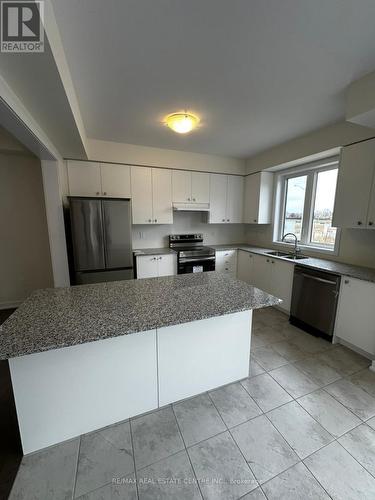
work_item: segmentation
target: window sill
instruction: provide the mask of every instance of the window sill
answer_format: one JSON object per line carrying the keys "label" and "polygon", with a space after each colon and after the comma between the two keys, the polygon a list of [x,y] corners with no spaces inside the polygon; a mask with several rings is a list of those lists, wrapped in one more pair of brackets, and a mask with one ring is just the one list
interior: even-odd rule
{"label": "window sill", "polygon": [[[303,251],[314,253],[322,254],[326,254],[336,256],[338,255],[338,248],[331,248],[314,246],[310,245],[298,244],[298,248],[302,250]],[[278,247],[290,250],[294,250],[294,244],[287,243],[279,241],[273,241],[273,244],[278,246]]]}

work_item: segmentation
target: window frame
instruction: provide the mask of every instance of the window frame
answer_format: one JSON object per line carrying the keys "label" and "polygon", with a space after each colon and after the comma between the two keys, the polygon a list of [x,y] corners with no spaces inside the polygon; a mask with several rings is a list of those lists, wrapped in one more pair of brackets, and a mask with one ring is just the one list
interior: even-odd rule
{"label": "window frame", "polygon": [[313,222],[313,218],[318,177],[319,173],[339,168],[339,156],[322,161],[308,163],[289,169],[277,172],[275,199],[275,221],[274,228],[273,243],[288,248],[294,245],[293,243],[282,242],[287,196],[287,181],[292,178],[307,175],[304,207],[302,216],[301,239],[298,243],[299,248],[321,253],[338,254],[341,232],[339,228],[336,229],[336,233],[335,244],[332,246],[315,243],[311,241]]}

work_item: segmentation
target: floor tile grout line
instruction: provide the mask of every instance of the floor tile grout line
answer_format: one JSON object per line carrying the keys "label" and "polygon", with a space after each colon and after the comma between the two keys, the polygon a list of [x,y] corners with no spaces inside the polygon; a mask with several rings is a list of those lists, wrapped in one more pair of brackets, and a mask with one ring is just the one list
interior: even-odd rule
{"label": "floor tile grout line", "polygon": [[[322,388],[326,393],[332,397],[338,402],[342,405],[352,413],[364,423],[375,416],[375,412],[372,416],[365,420],[360,416],[358,415],[352,410],[347,406],[340,401],[335,395],[326,390],[328,386],[326,386]],[[345,379],[341,379],[339,380],[343,380]],[[331,385],[333,384],[328,384]]]}
{"label": "floor tile grout line", "polygon": [[[255,474],[247,460],[239,446],[232,434],[230,429],[222,417],[219,411],[209,393],[210,400],[218,413],[224,424],[227,430],[226,432],[228,432],[233,442],[239,451],[250,471],[254,477],[257,483],[258,487],[260,486],[259,482]],[[247,492],[246,494],[247,494],[254,490],[256,488],[253,488],[253,489]],[[250,397],[252,400],[251,396]],[[257,417],[252,417],[255,418]]]}
{"label": "floor tile grout line", "polygon": [[189,462],[195,478],[197,482],[197,486],[202,499],[203,500],[204,498],[201,489],[196,472],[194,467],[187,447],[177,418],[174,407],[172,404],[172,410],[181,436],[185,449],[186,454],[188,458]]}
{"label": "floor tile grout line", "polygon": [[[347,448],[338,440],[341,438],[345,436],[344,434],[343,436],[342,436],[336,440],[341,447],[355,460],[358,464],[370,474],[374,479],[375,481],[375,473],[370,472],[365,465],[363,465]],[[364,424],[361,424],[354,429],[352,429],[349,433],[362,425],[367,425],[363,423]]]}
{"label": "floor tile grout line", "polygon": [[134,470],[135,482],[137,499],[139,499],[139,495],[138,480],[137,470],[135,460],[135,453],[134,442],[132,426],[131,420],[129,418],[129,424],[131,441],[132,449],[133,462]]}
{"label": "floor tile grout line", "polygon": [[77,482],[78,472],[79,462],[81,447],[82,436],[80,434],[79,438],[77,454],[77,461],[75,469],[74,481],[72,495],[72,499],[75,499],[75,495]]}

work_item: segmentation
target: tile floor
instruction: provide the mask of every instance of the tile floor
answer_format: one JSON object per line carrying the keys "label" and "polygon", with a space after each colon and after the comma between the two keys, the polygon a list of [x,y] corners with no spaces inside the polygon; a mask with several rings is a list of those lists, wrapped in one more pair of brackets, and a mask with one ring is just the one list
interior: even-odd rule
{"label": "tile floor", "polygon": [[289,325],[286,316],[274,309],[255,311],[253,333],[250,378],[81,437],[23,458],[10,499],[45,500],[73,499],[88,500],[226,499],[263,500],[329,499],[362,500],[375,498],[375,374],[368,370],[369,361],[341,346],[333,346],[323,340],[315,338]]}

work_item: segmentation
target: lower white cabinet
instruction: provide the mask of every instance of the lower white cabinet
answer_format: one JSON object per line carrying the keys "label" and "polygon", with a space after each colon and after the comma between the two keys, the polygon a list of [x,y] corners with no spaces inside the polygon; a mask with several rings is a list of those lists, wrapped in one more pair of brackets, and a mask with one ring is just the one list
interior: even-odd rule
{"label": "lower white cabinet", "polygon": [[216,251],[215,257],[216,259],[215,266],[215,270],[222,273],[228,274],[234,277],[238,276],[237,275],[237,249],[231,250],[224,250]]}
{"label": "lower white cabinet", "polygon": [[340,292],[335,329],[335,336],[347,342],[374,357],[375,355],[375,284],[373,283],[343,276],[341,282]]}
{"label": "lower white cabinet", "polygon": [[279,307],[288,313],[290,310],[293,282],[294,264],[277,259],[247,252],[239,250],[238,255],[238,278],[251,284],[262,290],[267,292],[283,300]]}
{"label": "lower white cabinet", "polygon": [[237,278],[250,284],[252,283],[253,279],[253,272],[254,254],[242,250],[238,250],[237,269]]}
{"label": "lower white cabinet", "polygon": [[144,278],[148,278],[164,276],[173,275],[177,274],[177,256],[173,254],[168,254],[166,255],[140,255],[136,257],[137,279]]}

